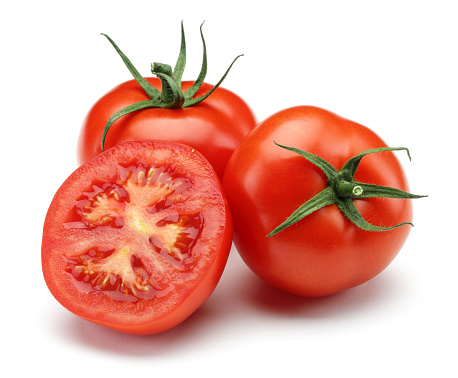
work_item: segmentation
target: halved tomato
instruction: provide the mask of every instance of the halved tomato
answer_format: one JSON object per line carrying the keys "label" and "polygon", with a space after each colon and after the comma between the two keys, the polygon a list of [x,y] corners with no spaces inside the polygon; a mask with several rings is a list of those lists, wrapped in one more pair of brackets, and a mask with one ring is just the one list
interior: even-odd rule
{"label": "halved tomato", "polygon": [[122,332],[134,334],[153,334],[172,328],[193,313],[212,293],[224,269],[232,241],[232,223],[228,206],[219,181],[212,167],[200,153],[188,146],[167,141],[134,141],[115,146],[78,168],[59,188],[49,208],[44,225],[42,248],[42,264],[45,281],[54,297],[71,312],[87,320]]}

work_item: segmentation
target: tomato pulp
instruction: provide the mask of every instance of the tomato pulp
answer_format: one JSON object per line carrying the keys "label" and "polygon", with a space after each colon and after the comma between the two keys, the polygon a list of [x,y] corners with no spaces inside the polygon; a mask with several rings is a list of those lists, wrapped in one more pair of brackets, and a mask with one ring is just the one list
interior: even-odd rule
{"label": "tomato pulp", "polygon": [[[411,227],[407,225],[388,231],[364,231],[348,220],[336,205],[329,205],[316,211],[272,237],[266,236],[289,217],[293,212],[327,186],[327,180],[323,172],[301,156],[279,147],[274,142],[306,151],[326,160],[336,169],[341,169],[345,162],[362,151],[386,146],[385,142],[370,129],[325,110],[308,106],[300,106],[278,112],[259,124],[236,149],[228,164],[223,183],[234,220],[234,242],[242,258],[253,272],[272,285],[295,294],[306,296],[322,296],[335,293],[364,283],[378,274],[387,267],[397,254],[408,237]],[[355,176],[356,181],[408,190],[408,183],[402,167],[393,152],[385,152],[366,156],[362,159]],[[354,204],[365,220],[375,225],[386,227],[413,220],[411,199],[368,198],[355,200]]]}
{"label": "tomato pulp", "polygon": [[[256,125],[256,118],[247,104],[238,95],[219,86],[212,94],[201,103],[187,108],[175,109],[152,108],[140,110],[123,116],[114,123],[107,135],[105,143],[105,149],[127,141],[138,140],[166,140],[182,143],[193,147],[203,154],[212,165],[221,179],[227,162],[234,150],[240,142]],[[101,152],[101,143],[104,127],[111,116],[118,111],[130,105],[149,98],[134,79],[121,84],[113,89],[96,102],[87,115],[80,132],[77,155],[79,164],[83,164]],[[213,87],[208,84],[204,83],[195,96],[198,97],[206,93]],[[161,81],[155,77],[145,79],[156,88],[161,90]],[[190,81],[183,81],[181,90],[185,91],[194,83]]]}
{"label": "tomato pulp", "polygon": [[203,156],[193,148],[180,144],[162,141],[136,141],[121,144],[109,149],[78,168],[59,188],[49,208],[44,225],[42,248],[42,265],[45,280],[51,292],[62,305],[75,314],[87,320],[122,332],[134,334],[153,334],[172,328],[193,313],[212,293],[224,269],[232,242],[232,225],[230,213],[219,181],[213,169]]}

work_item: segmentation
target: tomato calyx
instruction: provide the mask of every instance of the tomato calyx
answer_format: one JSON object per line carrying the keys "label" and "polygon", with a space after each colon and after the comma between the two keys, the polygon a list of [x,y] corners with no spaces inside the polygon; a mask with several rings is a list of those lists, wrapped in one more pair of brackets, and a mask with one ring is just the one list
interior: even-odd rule
{"label": "tomato calyx", "polygon": [[200,32],[203,45],[203,58],[200,73],[192,86],[183,92],[181,88],[181,84],[186,62],[186,45],[183,24],[181,22],[181,45],[179,55],[173,70],[170,65],[159,63],[151,63],[151,72],[160,79],[162,86],[162,92],[157,89],[142,76],[127,57],[109,36],[102,33],[108,40],[115,49],[134,78],[150,99],[137,102],[126,107],[116,112],[110,117],[105,126],[102,137],[101,146],[102,151],[104,150],[105,140],[109,129],[115,121],[125,115],[139,110],[151,108],[176,109],[180,109],[196,105],[203,101],[214,92],[224,80],[235,62],[242,54],[237,56],[232,62],[220,80],[206,93],[200,97],[194,98],[194,97],[204,82],[207,72],[207,58],[206,45],[202,30],[203,22],[200,27]]}
{"label": "tomato calyx", "polygon": [[412,199],[426,197],[423,195],[415,195],[399,189],[377,185],[357,182],[354,177],[358,167],[363,157],[369,154],[387,151],[393,151],[406,150],[410,161],[410,154],[408,149],[404,147],[386,147],[371,149],[362,152],[349,159],[339,171],[332,166],[329,162],[317,156],[302,150],[292,147],[285,146],[274,142],[278,146],[287,150],[297,153],[322,170],[328,181],[328,186],[293,212],[290,217],[267,235],[267,237],[271,237],[316,211],[326,206],[335,204],[348,219],[358,227],[366,231],[387,231],[405,225],[414,225],[409,222],[404,222],[393,226],[385,227],[372,225],[365,220],[355,206],[354,200],[359,199],[380,197],[387,198]]}

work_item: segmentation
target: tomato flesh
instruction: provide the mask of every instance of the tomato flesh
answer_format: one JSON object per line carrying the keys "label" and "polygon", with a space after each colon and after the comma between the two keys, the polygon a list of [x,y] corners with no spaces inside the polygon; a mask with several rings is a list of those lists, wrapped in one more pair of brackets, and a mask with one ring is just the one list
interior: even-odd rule
{"label": "tomato flesh", "polygon": [[[224,266],[231,245],[232,229],[229,212],[216,175],[207,161],[190,147],[167,142],[130,142],[115,147],[78,169],[58,191],[50,207],[45,224],[42,253],[45,278],[51,291],[62,304],[77,315],[100,324],[129,333],[156,333],[172,327],[185,318],[200,305],[213,290]],[[194,304],[190,307],[182,304],[188,301]]]}

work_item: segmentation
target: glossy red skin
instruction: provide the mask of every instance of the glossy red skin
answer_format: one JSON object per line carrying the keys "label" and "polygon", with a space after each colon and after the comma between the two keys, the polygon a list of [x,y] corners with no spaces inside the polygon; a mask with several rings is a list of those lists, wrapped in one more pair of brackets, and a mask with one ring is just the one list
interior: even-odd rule
{"label": "glossy red skin", "polygon": [[[211,166],[201,154],[187,146],[164,141],[138,141],[129,142],[113,147],[81,166],[64,182],[55,195],[47,214],[43,230],[42,253],[42,269],[47,286],[55,298],[70,311],[82,318],[100,325],[125,333],[142,335],[159,333],[171,329],[183,321],[202,305],[215,289],[224,269],[232,243],[232,218],[220,182]],[[127,302],[116,301],[101,293],[92,297],[78,290],[65,270],[65,263],[62,253],[69,250],[71,245],[70,240],[77,242],[83,239],[87,234],[80,234],[78,229],[69,230],[63,226],[70,210],[75,204],[75,200],[91,183],[95,176],[99,180],[109,180],[117,173],[117,163],[140,159],[144,163],[161,161],[173,163],[182,171],[184,170],[212,199],[201,210],[205,224],[199,235],[198,241],[193,247],[192,254],[205,256],[200,261],[196,277],[187,284],[182,286],[177,285],[177,289],[154,304],[153,301],[144,301],[139,307],[133,306]],[[207,195],[200,192],[202,197],[197,193],[198,199]]]}
{"label": "glossy red skin", "polygon": [[[108,132],[105,144],[105,149],[130,140],[167,140],[182,143],[195,148],[203,154],[210,162],[221,179],[227,162],[234,150],[240,142],[256,125],[256,118],[247,104],[238,96],[229,90],[219,87],[207,98],[201,103],[194,106],[182,109],[146,109],[123,116],[114,123]],[[82,126],[79,138],[77,155],[79,164],[83,164],[101,152],[101,144],[102,134],[106,123],[111,116],[119,110],[136,102],[149,99],[136,81],[132,80],[123,83],[113,89],[97,101],[89,112]],[[206,93],[213,87],[204,82],[196,97]],[[156,88],[161,89],[160,80],[156,78],[145,78]],[[194,82],[186,81],[181,84],[184,91],[189,88]]]}
{"label": "glossy red skin", "polygon": [[[397,254],[408,237],[411,226],[404,226],[390,231],[378,232],[363,231],[352,223],[333,205],[322,208],[269,239],[267,234],[284,221],[298,207],[326,187],[326,179],[323,172],[300,156],[275,145],[274,140],[280,144],[295,147],[317,155],[331,163],[336,169],[340,169],[349,158],[367,149],[386,146],[382,139],[368,128],[316,107],[301,106],[280,111],[259,124],[237,148],[228,164],[223,183],[234,220],[234,242],[243,259],[253,272],[272,285],[295,294],[312,297],[329,295],[362,284],[378,274],[387,267]],[[369,155],[363,158],[355,176],[358,181],[398,188],[408,191],[408,184],[400,163],[391,151]],[[356,206],[367,221],[375,225],[392,226],[399,223],[412,221],[412,200],[375,198],[355,201]]]}

